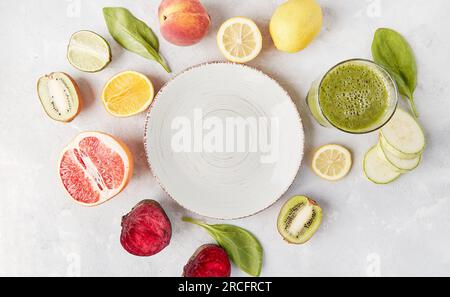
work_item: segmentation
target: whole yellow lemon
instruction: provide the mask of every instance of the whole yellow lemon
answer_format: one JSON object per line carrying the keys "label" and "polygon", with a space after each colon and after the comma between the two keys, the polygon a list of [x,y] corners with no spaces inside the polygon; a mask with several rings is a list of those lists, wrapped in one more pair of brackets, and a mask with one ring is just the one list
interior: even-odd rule
{"label": "whole yellow lemon", "polygon": [[279,50],[292,53],[302,50],[308,46],[321,30],[323,18],[322,10],[315,0],[290,0],[279,6],[272,17],[270,24],[270,33],[275,45]]}

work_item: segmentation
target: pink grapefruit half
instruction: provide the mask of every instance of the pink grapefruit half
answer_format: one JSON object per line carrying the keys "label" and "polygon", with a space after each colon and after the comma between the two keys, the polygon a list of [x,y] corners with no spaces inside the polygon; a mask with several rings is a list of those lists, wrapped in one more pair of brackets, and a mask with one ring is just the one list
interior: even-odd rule
{"label": "pink grapefruit half", "polygon": [[132,174],[133,168],[133,160],[130,152],[124,143],[110,135],[98,132],[83,132],[76,137],[63,151],[61,154],[58,167],[60,179],[66,192],[75,202],[85,206],[95,206],[104,203],[118,194],[125,188]]}

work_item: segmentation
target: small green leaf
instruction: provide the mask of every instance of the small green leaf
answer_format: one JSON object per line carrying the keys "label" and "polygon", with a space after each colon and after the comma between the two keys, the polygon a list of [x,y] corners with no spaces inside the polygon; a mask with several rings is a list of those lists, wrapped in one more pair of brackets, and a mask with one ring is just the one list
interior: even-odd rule
{"label": "small green leaf", "polygon": [[133,16],[131,12],[124,8],[116,7],[107,7],[103,9],[104,17],[109,31],[112,36],[122,47],[147,59],[154,60],[161,64],[166,71],[170,73],[171,71],[165,60],[159,53],[159,42],[157,37],[151,29],[142,21]]}
{"label": "small green leaf", "polygon": [[262,267],[263,255],[263,249],[261,245],[254,235],[242,228],[236,226],[224,224],[209,225],[191,218],[185,217],[183,221],[195,224],[205,229],[227,253],[234,264],[242,270],[252,276],[260,276]]}
{"label": "small green leaf", "polygon": [[396,81],[400,93],[408,98],[412,109],[415,115],[418,116],[417,110],[415,105],[413,96],[417,83],[417,67],[415,57],[412,49],[404,37],[393,29],[381,28],[376,31],[372,46],[372,54],[375,62],[385,67],[390,73]]}

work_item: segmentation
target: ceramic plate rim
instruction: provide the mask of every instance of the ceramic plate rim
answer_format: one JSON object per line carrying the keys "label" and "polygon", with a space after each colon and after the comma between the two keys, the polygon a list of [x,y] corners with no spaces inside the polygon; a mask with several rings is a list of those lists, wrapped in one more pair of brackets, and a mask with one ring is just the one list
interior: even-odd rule
{"label": "ceramic plate rim", "polygon": [[[155,96],[146,113],[144,129],[144,147],[147,163],[153,176],[161,188],[168,196],[172,200],[184,209],[189,211],[199,216],[219,220],[236,220],[254,216],[268,209],[278,202],[289,190],[298,176],[304,159],[305,139],[304,127],[303,122],[296,104],[286,89],[275,79],[258,68],[244,64],[242,64],[226,61],[211,61],[194,65],[187,68],[174,75],[165,83],[161,87]],[[251,214],[236,217],[226,218],[208,216],[197,212],[183,205],[174,197],[168,191],[154,171],[150,160],[148,146],[147,144],[149,139],[148,130],[150,115],[155,104],[166,88],[170,83],[183,74],[191,70],[210,65],[218,65],[216,64],[232,65],[239,66],[249,70],[256,71],[270,80],[274,83],[284,92],[295,111],[299,123],[301,136],[301,147],[298,148],[299,160],[296,173],[288,185],[270,205]]]}

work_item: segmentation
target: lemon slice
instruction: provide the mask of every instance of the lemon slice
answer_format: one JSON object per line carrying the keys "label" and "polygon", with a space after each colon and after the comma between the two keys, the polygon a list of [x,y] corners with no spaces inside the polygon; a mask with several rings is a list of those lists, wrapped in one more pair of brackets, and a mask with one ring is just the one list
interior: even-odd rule
{"label": "lemon slice", "polygon": [[118,74],[108,81],[103,90],[102,95],[102,101],[107,111],[113,115],[119,117],[128,117],[145,111],[150,105],[154,97],[154,88],[150,80],[144,75],[140,73],[132,71],[127,71]]}
{"label": "lemon slice", "polygon": [[94,32],[86,31],[80,31],[73,34],[69,43],[67,54],[67,58],[72,65],[79,70],[85,72],[97,72],[105,68],[111,62],[111,51],[108,42],[102,37]]}
{"label": "lemon slice", "polygon": [[320,147],[316,152],[313,158],[312,165],[313,171],[319,176],[327,180],[334,181],[340,180],[346,176],[349,172],[351,168],[352,164],[352,159],[351,154],[349,150],[339,145],[330,144]]}
{"label": "lemon slice", "polygon": [[262,48],[262,36],[260,31],[256,24],[250,19],[243,17],[235,17],[224,22],[218,31],[217,38],[218,47],[226,58],[230,61],[238,63],[245,63],[250,61],[257,57]]}

